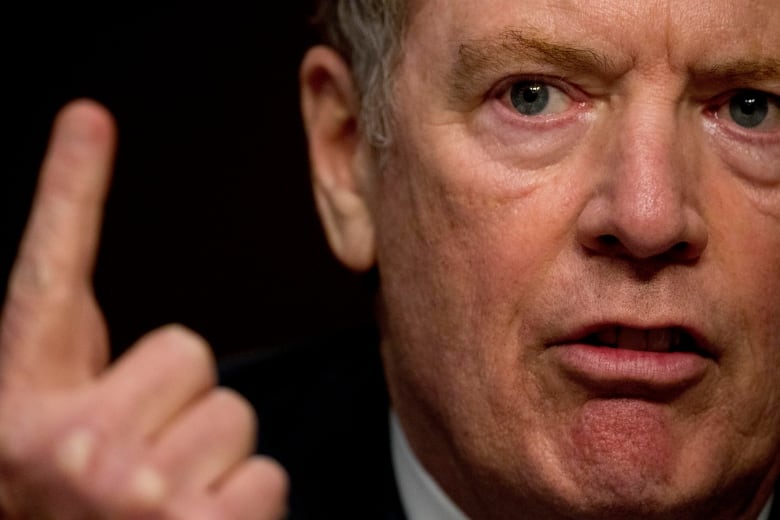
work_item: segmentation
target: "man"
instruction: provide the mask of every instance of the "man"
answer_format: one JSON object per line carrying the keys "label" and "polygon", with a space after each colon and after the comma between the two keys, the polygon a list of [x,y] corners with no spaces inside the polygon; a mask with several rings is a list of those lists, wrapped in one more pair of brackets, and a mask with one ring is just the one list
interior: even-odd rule
{"label": "man", "polygon": [[[414,2],[341,2],[327,12],[341,27],[330,34],[334,48],[312,48],[302,64],[302,97],[318,206],[331,247],[342,262],[358,271],[378,266],[380,283],[381,354],[393,416],[393,454],[399,491],[408,517],[432,510],[475,518],[755,518],[767,514],[780,463],[780,322],[776,314],[780,295],[780,11],[772,0],[736,4],[725,0],[645,2],[534,0],[422,0]],[[246,457],[253,426],[246,405],[231,393],[213,389],[204,350],[191,335],[175,327],[153,332],[113,367],[103,370],[104,333],[87,282],[110,154],[111,126],[101,109],[84,103],[67,109],[56,127],[33,215],[11,283],[2,329],[2,399],[0,409],[4,508],[10,515],[131,516],[161,511],[170,517],[273,517],[282,511],[284,479],[272,462]],[[343,490],[344,512],[349,517],[349,490]]]}

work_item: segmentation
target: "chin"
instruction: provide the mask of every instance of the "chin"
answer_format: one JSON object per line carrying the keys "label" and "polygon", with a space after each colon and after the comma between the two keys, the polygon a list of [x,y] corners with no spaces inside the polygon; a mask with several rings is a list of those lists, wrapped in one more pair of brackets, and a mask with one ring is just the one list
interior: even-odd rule
{"label": "chin", "polygon": [[[732,472],[736,468],[718,455],[718,442],[703,443],[701,438],[683,439],[686,429],[671,422],[663,406],[632,399],[587,402],[564,429],[567,433],[551,428],[538,430],[532,442],[525,444],[525,468],[507,473],[517,475],[514,492],[509,482],[506,492],[516,494],[512,502],[526,509],[529,502],[544,504],[529,517],[551,519],[636,519],[663,520],[752,518],[755,498],[763,504],[760,488],[766,468],[747,469],[741,477]],[[530,490],[526,487],[522,497],[516,491],[530,481],[535,481]],[[727,482],[721,477],[728,474],[733,478]],[[529,444],[543,449],[528,448]],[[535,472],[537,477],[528,479]]]}
{"label": "chin", "polygon": [[[650,520],[706,520],[744,518],[736,510],[723,507],[734,507],[734,493],[729,493],[730,501],[715,497],[710,482],[660,482],[652,478],[644,480],[642,471],[619,473],[616,468],[609,468],[600,464],[601,478],[584,483],[576,477],[568,476],[570,480],[564,486],[559,480],[552,483],[552,487],[535,496],[543,505],[533,517],[551,520],[609,520],[613,519]],[[738,505],[738,510],[744,510],[750,507],[749,502]],[[588,468],[587,473],[591,474],[598,468]]]}
{"label": "chin", "polygon": [[[644,417],[638,420],[640,426],[629,435],[621,432],[620,427],[612,422],[622,422],[619,415],[607,419],[591,420],[572,435],[572,441],[560,462],[554,477],[549,480],[549,493],[557,493],[558,503],[554,514],[539,517],[582,519],[665,519],[753,519],[761,507],[756,510],[755,497],[763,504],[760,489],[762,479],[754,472],[746,472],[741,476],[732,474],[707,447],[675,442],[676,438],[664,430],[664,425],[655,421],[653,417]],[[731,475],[727,482],[723,475]]]}

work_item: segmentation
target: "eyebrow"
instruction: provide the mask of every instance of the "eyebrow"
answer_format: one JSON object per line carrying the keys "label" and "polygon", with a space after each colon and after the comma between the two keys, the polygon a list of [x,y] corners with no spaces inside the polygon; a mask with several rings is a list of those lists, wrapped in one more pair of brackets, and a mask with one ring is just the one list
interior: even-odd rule
{"label": "eyebrow", "polygon": [[529,60],[553,65],[568,72],[589,72],[607,76],[618,75],[618,66],[605,56],[591,49],[553,42],[547,39],[528,35],[518,30],[506,30],[493,38],[468,40],[460,44],[457,58],[450,74],[452,94],[457,98],[464,98],[468,96],[473,85],[478,84],[494,75],[505,73],[508,68],[515,67],[524,60]]}
{"label": "eyebrow", "polygon": [[772,58],[755,59],[738,60],[702,67],[694,68],[693,72],[693,76],[698,79],[703,79],[709,81],[716,81],[728,83],[739,83],[743,82],[748,83],[758,81],[780,81],[780,59]]}

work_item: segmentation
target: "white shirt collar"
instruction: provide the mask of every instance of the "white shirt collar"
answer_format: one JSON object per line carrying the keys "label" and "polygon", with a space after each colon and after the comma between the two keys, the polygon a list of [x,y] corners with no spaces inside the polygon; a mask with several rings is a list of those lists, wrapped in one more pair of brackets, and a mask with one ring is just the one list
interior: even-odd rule
{"label": "white shirt collar", "polygon": [[757,520],[769,520],[774,496],[770,496],[769,500],[760,514]]}
{"label": "white shirt collar", "polygon": [[[401,501],[408,520],[469,520],[444,492],[420,463],[410,447],[396,414],[390,410],[390,434],[392,458],[395,476],[399,491]],[[769,520],[773,497],[770,498],[757,520]]]}
{"label": "white shirt collar", "polygon": [[420,463],[410,447],[396,415],[391,410],[390,415],[390,434],[393,465],[401,501],[408,520],[469,520],[442,490]]}

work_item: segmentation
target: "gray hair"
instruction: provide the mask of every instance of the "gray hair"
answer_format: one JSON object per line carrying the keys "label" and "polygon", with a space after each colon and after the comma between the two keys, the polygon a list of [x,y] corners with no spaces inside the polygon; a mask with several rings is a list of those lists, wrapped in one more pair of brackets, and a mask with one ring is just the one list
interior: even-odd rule
{"label": "gray hair", "polygon": [[407,0],[318,0],[318,11],[315,21],[325,42],[339,52],[350,65],[360,100],[361,110],[359,124],[370,145],[382,156],[384,149],[388,148],[392,140],[393,73],[400,56],[407,15]]}

